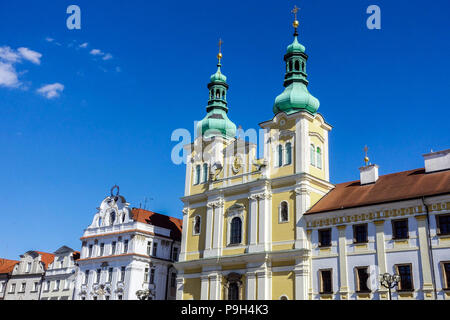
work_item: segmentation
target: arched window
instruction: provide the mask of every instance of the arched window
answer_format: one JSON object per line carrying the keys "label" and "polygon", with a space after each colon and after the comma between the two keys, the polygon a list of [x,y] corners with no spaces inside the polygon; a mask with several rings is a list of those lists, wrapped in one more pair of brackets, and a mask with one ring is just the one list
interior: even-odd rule
{"label": "arched window", "polygon": [[286,149],[286,165],[290,165],[292,162],[292,155],[291,144],[292,143],[288,142],[285,147]]}
{"label": "arched window", "polygon": [[104,220],[100,217],[99,216],[98,223],[99,228],[102,224],[102,220]]}
{"label": "arched window", "polygon": [[203,165],[203,178],[202,182],[206,182],[208,179],[208,165],[209,164],[205,163]]}
{"label": "arched window", "polygon": [[295,66],[295,70],[298,71],[300,70],[300,65],[298,60],[296,60],[294,66]]}
{"label": "arched window", "polygon": [[289,71],[292,71],[292,61],[293,60],[289,61]]}
{"label": "arched window", "polygon": [[216,91],[216,98],[220,98],[220,92],[218,88]]}
{"label": "arched window", "polygon": [[288,300],[288,297],[286,295],[282,295],[280,298],[280,300]]}
{"label": "arched window", "polygon": [[233,282],[228,285],[228,300],[239,300],[239,286],[237,282]]}
{"label": "arched window", "polygon": [[288,222],[289,220],[288,203],[285,201],[284,201],[280,203],[280,222]]}
{"label": "arched window", "polygon": [[201,167],[200,165],[196,165],[195,171],[195,175],[194,184],[196,184],[200,183],[200,173]]}
{"label": "arched window", "polygon": [[123,213],[122,216],[122,223],[124,223],[125,219],[125,215],[127,214]]}
{"label": "arched window", "polygon": [[315,166],[315,148],[313,144],[311,144],[310,147],[310,164],[314,166]]}
{"label": "arched window", "polygon": [[115,211],[112,211],[110,215],[110,221],[111,225],[114,224],[116,218],[116,214]]}
{"label": "arched window", "polygon": [[200,234],[201,226],[201,218],[200,216],[196,216],[194,219],[194,226],[193,231],[195,235],[196,235]]}
{"label": "arched window", "polygon": [[280,168],[283,164],[283,154],[282,145],[280,145],[282,144],[278,145],[278,165]]}
{"label": "arched window", "polygon": [[222,99],[225,99],[225,91],[222,91]]}
{"label": "arched window", "polygon": [[231,244],[240,244],[242,239],[241,233],[242,227],[242,222],[240,218],[238,217],[236,217],[232,219],[231,224],[230,243]]}
{"label": "arched window", "polygon": [[321,169],[322,167],[322,155],[321,150],[318,146],[317,149],[317,155],[316,164],[317,168]]}
{"label": "arched window", "polygon": [[305,64],[306,63],[302,62],[302,71],[305,71]]}

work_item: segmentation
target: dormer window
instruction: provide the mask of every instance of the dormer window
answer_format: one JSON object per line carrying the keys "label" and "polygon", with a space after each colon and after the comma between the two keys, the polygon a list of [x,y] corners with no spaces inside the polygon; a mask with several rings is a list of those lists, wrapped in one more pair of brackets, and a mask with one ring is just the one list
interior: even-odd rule
{"label": "dormer window", "polygon": [[116,216],[116,215],[115,211],[112,211],[110,215],[110,219],[111,225],[114,224]]}

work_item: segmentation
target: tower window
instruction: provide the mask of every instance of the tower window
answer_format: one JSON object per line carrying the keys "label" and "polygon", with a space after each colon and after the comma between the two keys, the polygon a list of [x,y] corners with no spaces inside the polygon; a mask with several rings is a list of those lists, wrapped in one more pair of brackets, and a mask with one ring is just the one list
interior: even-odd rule
{"label": "tower window", "polygon": [[194,184],[199,184],[200,182],[200,175],[201,167],[200,165],[196,165],[195,170],[195,175]]}
{"label": "tower window", "polygon": [[305,71],[305,64],[306,63],[302,62],[302,71]]}
{"label": "tower window", "polygon": [[288,203],[286,201],[282,201],[280,204],[280,222],[288,222],[289,220]]}
{"label": "tower window", "polygon": [[289,141],[286,145],[286,165],[290,165],[292,162],[292,152],[291,148],[292,150],[291,144]]}
{"label": "tower window", "polygon": [[315,147],[312,143],[310,146],[310,164],[313,166],[315,166]]}
{"label": "tower window", "polygon": [[320,148],[318,146],[316,151],[317,153],[317,157],[316,164],[317,168],[321,169],[322,167],[322,153]]}
{"label": "tower window", "polygon": [[283,164],[283,152],[282,145],[278,145],[278,165],[280,168]]}
{"label": "tower window", "polygon": [[203,166],[203,177],[202,182],[206,182],[208,179],[208,164],[204,163]]}
{"label": "tower window", "polygon": [[240,244],[242,239],[242,232],[241,234],[242,226],[242,222],[240,218],[238,217],[236,217],[232,219],[231,224],[230,241],[230,244]]}
{"label": "tower window", "polygon": [[296,60],[294,66],[295,66],[295,70],[298,71],[300,70],[300,65],[298,60]]}
{"label": "tower window", "polygon": [[292,71],[292,61],[289,61],[289,71]]}
{"label": "tower window", "polygon": [[198,235],[200,234],[201,226],[201,218],[200,216],[196,216],[194,219],[194,226],[193,231],[194,235]]}
{"label": "tower window", "polygon": [[116,216],[116,215],[115,211],[112,211],[110,217],[111,224],[114,224]]}

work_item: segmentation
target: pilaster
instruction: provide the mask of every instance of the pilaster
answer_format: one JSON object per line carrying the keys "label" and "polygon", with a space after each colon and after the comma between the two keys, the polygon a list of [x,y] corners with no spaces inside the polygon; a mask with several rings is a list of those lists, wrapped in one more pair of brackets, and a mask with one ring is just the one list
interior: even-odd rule
{"label": "pilaster", "polygon": [[348,294],[349,288],[348,290],[347,268],[346,245],[346,225],[337,225],[339,236],[338,242],[339,258],[339,271],[340,285],[339,292],[341,300],[348,300]]}
{"label": "pilaster", "polygon": [[186,205],[182,210],[183,214],[183,220],[182,237],[181,248],[179,258],[180,261],[184,261],[186,260],[187,240],[187,236],[189,228],[189,221],[188,217],[189,209]]}
{"label": "pilaster", "polygon": [[421,273],[423,279],[422,290],[424,294],[424,299],[428,300],[434,298],[434,290],[432,277],[431,272],[431,268],[429,250],[429,246],[427,232],[427,217],[424,213],[424,215],[416,215],[415,217],[417,221],[418,227],[418,233],[420,253],[420,263],[422,267]]}
{"label": "pilaster", "polygon": [[295,190],[296,195],[295,208],[296,223],[295,238],[295,249],[304,248],[308,247],[306,239],[306,233],[305,235],[306,226],[305,222],[303,218],[303,214],[309,209],[310,203],[310,193],[308,188],[309,182],[303,180]]}
{"label": "pilaster", "polygon": [[[376,241],[377,263],[379,272],[378,277],[387,272],[385,245],[384,225],[385,221],[383,220],[375,220],[374,222],[376,230]],[[379,284],[379,279],[377,279],[378,287],[379,299],[381,300],[388,299],[387,289]]]}

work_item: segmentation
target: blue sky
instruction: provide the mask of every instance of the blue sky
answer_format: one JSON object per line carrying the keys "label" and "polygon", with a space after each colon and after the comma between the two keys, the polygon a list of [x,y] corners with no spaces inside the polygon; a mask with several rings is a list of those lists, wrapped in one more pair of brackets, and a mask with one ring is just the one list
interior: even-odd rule
{"label": "blue sky", "polygon": [[[362,148],[368,144],[371,161],[379,165],[381,174],[423,167],[422,153],[449,148],[450,53],[450,3],[446,1],[367,1],[363,0],[331,1],[193,1],[185,2],[127,1],[15,1],[0,2],[0,55],[9,53],[9,60],[0,67],[0,77],[9,76],[0,87],[0,194],[1,208],[0,257],[15,259],[27,250],[54,251],[63,244],[79,249],[79,239],[112,185],[118,184],[123,195],[136,208],[147,196],[147,209],[181,217],[181,197],[184,191],[185,167],[171,163],[170,154],[175,143],[170,140],[172,131],[178,128],[193,130],[193,122],[204,117],[208,94],[206,86],[210,76],[215,70],[218,37],[223,39],[223,70],[230,86],[228,97],[230,119],[245,129],[257,127],[258,123],[272,118],[272,102],[282,90],[285,48],[292,41],[291,10],[295,3],[300,7],[299,41],[305,46],[308,55],[309,91],[321,101],[319,111],[333,127],[330,137],[330,159],[331,181],[335,183],[358,179],[363,157]],[[81,30],[67,30],[66,25],[66,7],[76,3],[81,9]],[[381,8],[381,30],[368,30],[366,8],[374,3]]]}

